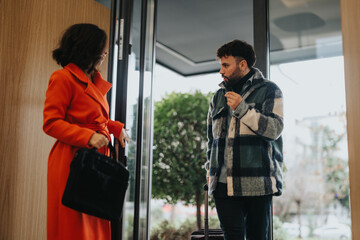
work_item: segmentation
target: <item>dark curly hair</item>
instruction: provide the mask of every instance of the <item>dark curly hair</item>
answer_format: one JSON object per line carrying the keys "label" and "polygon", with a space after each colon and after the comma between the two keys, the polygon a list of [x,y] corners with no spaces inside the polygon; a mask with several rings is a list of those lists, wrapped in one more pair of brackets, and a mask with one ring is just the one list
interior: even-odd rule
{"label": "dark curly hair", "polygon": [[254,50],[252,46],[246,42],[245,41],[237,40],[230,41],[232,42],[227,43],[220,47],[217,51],[217,57],[220,58],[226,56],[230,56],[242,58],[246,60],[249,67],[253,67],[256,61],[256,55]]}
{"label": "dark curly hair", "polygon": [[54,50],[53,51],[52,55],[55,61],[63,67],[70,63],[74,63],[75,64],[84,71],[86,71],[89,73],[94,70],[97,63],[101,58],[101,56],[106,45],[107,37],[105,31],[96,26],[92,24],[83,23],[73,25],[68,28],[63,35],[60,42],[60,47]]}

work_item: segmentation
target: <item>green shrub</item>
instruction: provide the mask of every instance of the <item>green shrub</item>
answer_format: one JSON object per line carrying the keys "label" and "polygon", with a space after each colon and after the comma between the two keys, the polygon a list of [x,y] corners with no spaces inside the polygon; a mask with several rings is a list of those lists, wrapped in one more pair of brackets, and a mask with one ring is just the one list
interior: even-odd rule
{"label": "green shrub", "polygon": [[279,217],[275,216],[273,216],[273,239],[280,240],[288,240],[286,232],[283,228],[282,226],[282,222],[280,221]]}
{"label": "green shrub", "polygon": [[[151,229],[150,240],[188,240],[190,236],[191,232],[196,231],[196,221],[195,217],[191,217],[193,218],[189,218],[184,222],[177,228],[166,220],[162,222],[158,225]],[[287,236],[285,231],[282,227],[282,223],[277,216],[273,216],[273,238],[277,240],[287,240]],[[209,217],[209,228],[216,229],[220,228],[220,224],[217,217]]]}
{"label": "green shrub", "polygon": [[[153,240],[188,240],[190,236],[190,235],[193,231],[197,230],[196,225],[196,218],[194,217],[190,217],[181,224],[178,228],[173,225],[166,220],[161,222],[161,223],[151,229],[150,239]],[[209,228],[220,228],[220,224],[218,219],[215,215],[215,217],[210,217],[209,220]]]}
{"label": "green shrub", "polygon": [[176,228],[166,220],[162,222],[157,226],[157,227],[151,230],[150,240],[183,240],[188,239],[195,225],[192,226],[192,228],[189,228],[190,225],[186,222],[179,227],[178,229]]}

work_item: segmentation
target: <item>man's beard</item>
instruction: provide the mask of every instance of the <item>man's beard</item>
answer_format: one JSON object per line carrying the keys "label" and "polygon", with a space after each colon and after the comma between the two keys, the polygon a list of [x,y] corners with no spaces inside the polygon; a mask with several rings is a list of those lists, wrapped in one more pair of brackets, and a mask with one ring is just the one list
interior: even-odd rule
{"label": "man's beard", "polygon": [[223,77],[227,79],[227,83],[229,86],[233,86],[244,76],[241,76],[241,72],[240,68],[238,68],[228,77],[224,75],[222,75]]}

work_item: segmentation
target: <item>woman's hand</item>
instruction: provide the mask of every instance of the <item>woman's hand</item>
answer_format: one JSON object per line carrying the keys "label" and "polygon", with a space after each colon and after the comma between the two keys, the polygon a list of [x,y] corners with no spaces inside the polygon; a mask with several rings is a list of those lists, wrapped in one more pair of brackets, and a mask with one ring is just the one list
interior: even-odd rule
{"label": "woman's hand", "polygon": [[119,139],[120,142],[122,147],[125,148],[125,140],[128,144],[129,140],[129,136],[127,132],[128,130],[129,129],[122,128],[122,130],[120,134]]}
{"label": "woman's hand", "polygon": [[106,136],[102,134],[98,133],[94,133],[91,137],[88,144],[91,146],[96,148],[97,149],[101,148],[102,147],[107,146],[109,141],[108,140]]}

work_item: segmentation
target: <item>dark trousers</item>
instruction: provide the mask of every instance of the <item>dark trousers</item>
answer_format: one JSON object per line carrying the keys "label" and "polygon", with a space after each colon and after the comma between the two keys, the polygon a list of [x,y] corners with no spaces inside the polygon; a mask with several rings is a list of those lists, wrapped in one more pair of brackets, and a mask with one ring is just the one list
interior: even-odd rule
{"label": "dark trousers", "polygon": [[246,240],[268,240],[268,235],[270,220],[270,212],[272,200],[272,195],[249,197],[231,197],[227,196],[227,185],[223,183],[218,183],[214,194],[214,198],[220,224],[224,234],[225,240],[244,240],[246,235]]}

